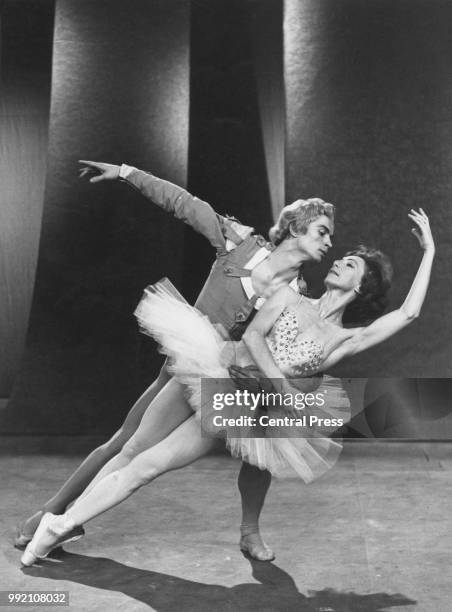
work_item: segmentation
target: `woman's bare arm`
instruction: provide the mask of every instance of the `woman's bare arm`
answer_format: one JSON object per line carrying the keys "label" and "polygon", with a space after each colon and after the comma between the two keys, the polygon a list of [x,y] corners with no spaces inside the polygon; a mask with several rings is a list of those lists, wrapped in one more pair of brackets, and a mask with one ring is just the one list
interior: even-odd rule
{"label": "woman's bare arm", "polygon": [[379,318],[368,326],[351,330],[351,337],[347,340],[327,358],[321,368],[329,368],[345,357],[361,352],[387,339],[404,328],[419,316],[426,294],[430,279],[433,260],[435,253],[435,247],[427,215],[421,208],[419,212],[412,210],[409,216],[419,228],[412,231],[418,240],[424,252],[421,262],[408,294],[401,307]]}

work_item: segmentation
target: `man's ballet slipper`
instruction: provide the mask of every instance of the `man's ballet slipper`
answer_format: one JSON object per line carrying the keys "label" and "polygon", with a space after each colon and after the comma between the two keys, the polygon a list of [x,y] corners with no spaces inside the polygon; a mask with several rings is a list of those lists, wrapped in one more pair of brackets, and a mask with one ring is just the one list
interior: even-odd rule
{"label": "man's ballet slipper", "polygon": [[24,534],[21,532],[19,527],[16,527],[16,533],[14,539],[14,547],[18,549],[23,550],[31,540],[33,536]]}
{"label": "man's ballet slipper", "polygon": [[252,558],[259,561],[272,561],[275,559],[275,555],[271,549],[265,544],[263,544],[263,551],[261,546],[257,544],[252,544],[245,541],[246,536],[242,536],[239,544],[241,552],[248,554]]}

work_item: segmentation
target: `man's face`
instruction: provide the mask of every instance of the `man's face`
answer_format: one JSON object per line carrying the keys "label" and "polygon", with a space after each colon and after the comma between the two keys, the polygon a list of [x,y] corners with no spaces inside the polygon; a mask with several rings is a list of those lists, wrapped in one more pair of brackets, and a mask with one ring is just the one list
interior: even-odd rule
{"label": "man's face", "polygon": [[320,262],[324,256],[332,246],[331,239],[334,229],[334,223],[327,215],[321,215],[310,223],[305,234],[296,234],[298,248],[306,255],[306,261],[315,261]]}

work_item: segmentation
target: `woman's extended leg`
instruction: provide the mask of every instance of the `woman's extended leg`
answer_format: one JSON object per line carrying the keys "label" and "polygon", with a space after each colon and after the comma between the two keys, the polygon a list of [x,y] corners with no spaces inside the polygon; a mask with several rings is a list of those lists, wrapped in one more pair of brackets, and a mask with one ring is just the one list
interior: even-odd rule
{"label": "woman's extended leg", "polygon": [[[66,514],[55,517],[47,514],[22,558],[24,565],[31,565],[38,557],[45,556],[64,533],[94,518],[128,498],[133,492],[162,474],[189,464],[205,454],[220,442],[217,439],[202,437],[199,423],[194,414],[174,430],[163,440],[137,456],[125,467],[106,476],[82,499],[78,500]],[[50,521],[44,523],[48,516]],[[51,523],[51,530],[47,527]]]}
{"label": "woman's extended leg", "polygon": [[116,455],[104,466],[83,492],[79,499],[85,497],[105,476],[126,466],[138,455],[151,448],[165,438],[172,431],[187,419],[193,415],[193,411],[185,399],[184,388],[175,379],[171,379],[155,398],[143,416],[139,425],[135,432]]}
{"label": "woman's extended leg", "polygon": [[143,415],[151,405],[152,401],[170,379],[165,367],[163,367],[157,379],[143,394],[132,407],[120,429],[105,443],[93,450],[53,497],[43,504],[42,508],[23,523],[20,529],[20,533],[16,539],[16,545],[23,546],[32,536],[38,526],[44,512],[61,513],[65,511],[66,507],[82,493],[102,467],[121,450],[124,445],[136,431],[142,419]]}
{"label": "woman's extended leg", "polygon": [[205,454],[220,442],[212,438],[202,437],[199,422],[193,414],[160,442],[136,456],[127,466],[110,474],[103,479],[81,500],[77,500],[67,514],[71,517],[76,525],[81,525],[123,501],[139,488],[147,484],[163,473],[186,466]]}

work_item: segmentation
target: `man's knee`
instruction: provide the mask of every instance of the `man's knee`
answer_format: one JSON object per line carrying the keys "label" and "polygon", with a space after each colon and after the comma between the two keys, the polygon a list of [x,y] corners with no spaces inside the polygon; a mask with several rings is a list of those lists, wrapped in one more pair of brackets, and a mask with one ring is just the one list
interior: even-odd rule
{"label": "man's knee", "polygon": [[130,461],[146,449],[142,444],[132,436],[132,437],[127,440],[120,450],[119,454],[129,461]]}
{"label": "man's knee", "polygon": [[128,430],[122,427],[109,439],[109,440],[100,446],[96,449],[103,454],[105,454],[107,459],[109,459],[121,452],[124,446],[130,439],[133,435],[135,430]]}
{"label": "man's knee", "polygon": [[[137,401],[129,412],[124,422],[120,428],[109,440],[99,447],[100,451],[111,457],[119,453],[135,434],[141,423],[143,416],[148,409],[155,397],[164,386],[170,377],[164,366],[163,366],[158,378],[154,381]],[[128,454],[133,454],[133,452],[127,451]]]}

